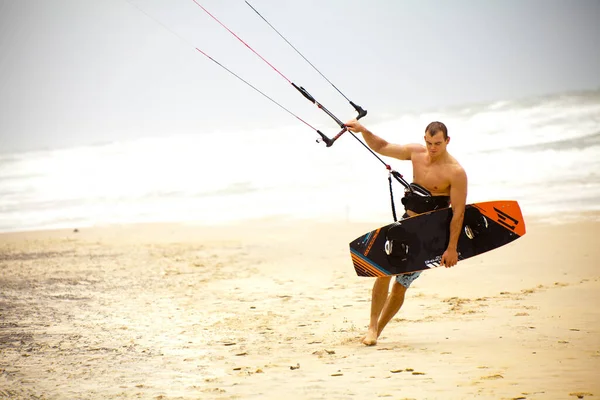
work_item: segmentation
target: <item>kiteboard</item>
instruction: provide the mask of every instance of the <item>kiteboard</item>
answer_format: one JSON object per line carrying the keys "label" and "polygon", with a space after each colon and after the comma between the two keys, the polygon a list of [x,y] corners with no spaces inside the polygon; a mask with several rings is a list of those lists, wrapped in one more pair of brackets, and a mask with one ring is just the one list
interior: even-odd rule
{"label": "kiteboard", "polygon": [[[445,208],[401,220],[362,235],[350,243],[350,253],[357,276],[377,277],[421,271],[440,266],[440,262],[449,240],[449,227],[452,216],[452,208]],[[508,200],[476,203],[467,205],[457,248],[459,261],[473,257],[505,245],[523,236],[526,232],[524,220],[517,201]]]}

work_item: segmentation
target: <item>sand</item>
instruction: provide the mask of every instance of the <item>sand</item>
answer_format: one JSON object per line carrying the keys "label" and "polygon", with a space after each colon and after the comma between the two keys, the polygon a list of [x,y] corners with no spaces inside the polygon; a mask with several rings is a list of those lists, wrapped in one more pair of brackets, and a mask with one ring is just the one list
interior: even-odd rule
{"label": "sand", "polygon": [[496,399],[572,399],[600,397],[600,221],[595,213],[561,225],[528,220],[528,235],[496,251],[462,262],[454,268],[426,271],[409,289],[404,307],[386,328],[375,347],[366,347],[359,342],[368,325],[372,279],[355,276],[347,245],[354,238],[382,224],[378,221],[369,223],[270,220],[248,221],[226,226],[171,224],[133,225],[0,234],[0,398],[73,399],[139,398],[144,399],[465,399],[474,397]]}

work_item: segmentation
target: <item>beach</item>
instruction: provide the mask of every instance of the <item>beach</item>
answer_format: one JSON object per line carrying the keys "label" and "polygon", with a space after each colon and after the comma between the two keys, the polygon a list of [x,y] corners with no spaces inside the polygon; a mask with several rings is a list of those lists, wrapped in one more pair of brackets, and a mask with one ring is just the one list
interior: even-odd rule
{"label": "beach", "polygon": [[[193,399],[355,400],[370,399],[592,399],[600,397],[600,99],[599,2],[481,2],[449,3],[376,1],[350,7],[348,2],[241,2],[209,1],[24,2],[0,0],[0,114],[0,400]],[[367,338],[374,278],[357,276],[348,245],[360,237],[369,257],[383,240],[366,234],[397,220],[406,210],[420,211],[401,200],[411,189],[410,183],[420,184],[436,196],[448,195],[457,216],[463,203],[517,201],[525,223],[500,205],[463,231],[474,248],[484,249],[482,230],[508,240],[528,233],[505,246],[458,263],[454,268],[437,268],[439,239],[385,242],[390,257],[419,254],[419,247],[428,247],[426,269],[407,291],[405,302],[375,343]],[[357,269],[378,274],[355,254]],[[493,232],[494,221],[513,232]]]}
{"label": "beach", "polygon": [[404,306],[386,328],[375,347],[360,343],[368,324],[372,279],[355,276],[347,243],[381,223],[280,218],[265,218],[218,225],[173,223],[116,225],[0,234],[0,398],[73,399],[133,398],[154,399],[461,399],[474,397],[496,399],[553,399],[586,398],[600,395],[597,371],[600,366],[600,284],[599,213],[591,212],[575,220],[558,223],[526,218],[528,234],[509,245],[460,263],[452,269],[439,268],[424,272],[408,291]]}

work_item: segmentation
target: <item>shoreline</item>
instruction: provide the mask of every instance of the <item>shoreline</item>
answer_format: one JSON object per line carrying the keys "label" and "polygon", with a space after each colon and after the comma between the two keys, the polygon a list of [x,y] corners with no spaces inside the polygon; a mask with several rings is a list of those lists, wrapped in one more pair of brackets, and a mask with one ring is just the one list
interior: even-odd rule
{"label": "shoreline", "polygon": [[[0,231],[0,238],[11,235],[44,234],[52,234],[60,232],[66,233],[71,232],[76,233],[93,230],[104,230],[129,228],[160,227],[170,228],[179,227],[212,229],[216,230],[233,229],[237,226],[245,226],[251,224],[266,224],[276,226],[295,223],[306,224],[318,224],[363,225],[368,230],[374,229],[378,226],[383,226],[392,222],[391,218],[379,220],[378,219],[364,220],[351,219],[339,217],[326,218],[304,217],[297,217],[288,215],[249,218],[233,221],[210,222],[202,221],[158,221],[115,223],[104,223],[92,225],[74,225],[70,227],[18,229],[6,231]],[[600,224],[600,210],[588,210],[574,213],[567,216],[563,214],[558,219],[551,214],[536,214],[525,216],[526,226],[535,225],[568,225],[580,222],[596,222]]]}

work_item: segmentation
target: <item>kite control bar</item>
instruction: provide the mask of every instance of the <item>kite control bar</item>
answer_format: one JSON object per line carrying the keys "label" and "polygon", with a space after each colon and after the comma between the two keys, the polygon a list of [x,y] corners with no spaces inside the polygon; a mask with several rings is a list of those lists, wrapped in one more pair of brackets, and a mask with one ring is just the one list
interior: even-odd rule
{"label": "kite control bar", "polygon": [[[310,101],[334,120],[342,129],[337,135],[332,138],[329,138],[323,133],[319,130],[316,132],[321,136],[316,142],[325,142],[327,147],[331,147],[336,140],[344,133],[348,130],[347,129],[344,123],[330,111],[316,100],[307,90],[293,83],[291,83],[306,99]],[[357,120],[367,115],[367,110],[365,110],[361,107],[350,101],[350,103],[358,113]]]}
{"label": "kite control bar", "polygon": [[[333,138],[329,138],[319,130],[316,132],[321,136],[317,139],[317,143],[322,142],[326,143],[326,147],[331,147],[338,138],[342,136],[343,133],[347,132],[347,129],[344,124],[341,124],[342,130],[336,134]],[[358,120],[367,115],[367,110],[365,110],[351,102],[357,110],[359,114],[356,118]]]}

